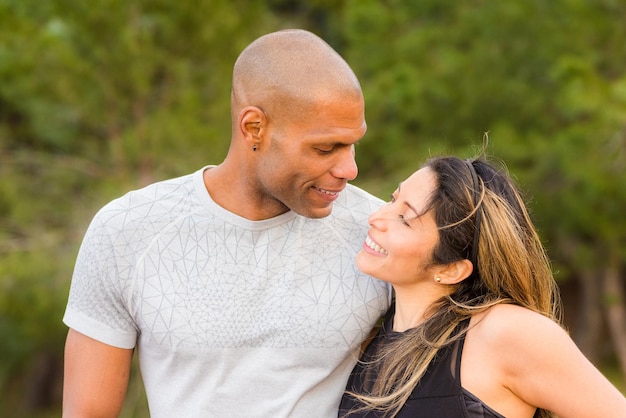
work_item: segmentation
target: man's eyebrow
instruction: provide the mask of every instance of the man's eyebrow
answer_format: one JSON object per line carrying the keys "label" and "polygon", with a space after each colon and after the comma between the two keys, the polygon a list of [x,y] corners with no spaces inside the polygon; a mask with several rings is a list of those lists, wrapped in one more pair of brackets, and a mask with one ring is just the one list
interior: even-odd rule
{"label": "man's eyebrow", "polygon": [[340,140],[336,140],[322,139],[324,140],[315,141],[311,141],[312,145],[330,146],[337,147],[346,147],[355,146],[359,144],[359,141],[355,142],[347,142]]}

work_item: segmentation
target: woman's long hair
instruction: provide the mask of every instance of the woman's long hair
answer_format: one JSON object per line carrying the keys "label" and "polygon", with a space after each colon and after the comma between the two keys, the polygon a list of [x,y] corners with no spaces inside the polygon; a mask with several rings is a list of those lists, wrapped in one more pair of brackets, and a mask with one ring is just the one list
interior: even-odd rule
{"label": "woman's long hair", "polygon": [[[474,314],[500,303],[515,304],[532,310],[561,323],[560,301],[548,258],[519,192],[504,167],[498,168],[481,159],[465,160],[454,157],[437,157],[424,163],[435,173],[437,187],[427,205],[427,210],[432,210],[439,230],[439,241],[432,254],[432,264],[443,265],[468,258],[474,266],[471,276],[457,284],[449,296],[439,299],[430,307],[426,321],[419,326],[408,331],[383,348],[369,366],[377,368],[379,373],[369,393],[349,393],[365,406],[359,410],[374,409],[392,417],[400,410],[440,349],[448,346],[464,336],[465,332],[454,333],[456,326]],[[552,417],[550,412],[538,409],[534,417]]]}

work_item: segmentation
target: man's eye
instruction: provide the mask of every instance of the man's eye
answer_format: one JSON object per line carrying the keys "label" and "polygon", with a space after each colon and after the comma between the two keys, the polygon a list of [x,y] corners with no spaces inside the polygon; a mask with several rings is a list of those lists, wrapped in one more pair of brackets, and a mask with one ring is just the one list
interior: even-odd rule
{"label": "man's eye", "polygon": [[334,148],[327,149],[321,148],[317,148],[317,151],[321,154],[327,154],[331,153],[334,149]]}
{"label": "man's eye", "polygon": [[395,198],[393,194],[389,196],[389,201],[390,203],[394,203],[396,199]]}

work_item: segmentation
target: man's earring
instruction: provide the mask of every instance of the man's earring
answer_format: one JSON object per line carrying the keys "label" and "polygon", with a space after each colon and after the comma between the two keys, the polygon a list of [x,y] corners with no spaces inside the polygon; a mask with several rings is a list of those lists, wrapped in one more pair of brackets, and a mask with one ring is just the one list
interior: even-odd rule
{"label": "man's earring", "polygon": [[258,149],[257,145],[255,144],[254,143],[252,150],[255,151]]}

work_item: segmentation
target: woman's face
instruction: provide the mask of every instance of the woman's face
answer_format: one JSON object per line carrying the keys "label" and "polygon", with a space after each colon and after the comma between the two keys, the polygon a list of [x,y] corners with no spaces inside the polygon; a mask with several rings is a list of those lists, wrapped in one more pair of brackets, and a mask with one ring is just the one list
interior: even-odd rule
{"label": "woman's face", "polygon": [[356,259],[358,268],[365,273],[390,283],[395,286],[410,285],[426,280],[432,282],[435,275],[431,261],[433,250],[439,239],[438,231],[432,211],[424,213],[424,209],[436,187],[435,175],[430,168],[426,167],[416,172],[403,182],[393,194],[392,199],[369,217],[370,230],[363,246]]}

